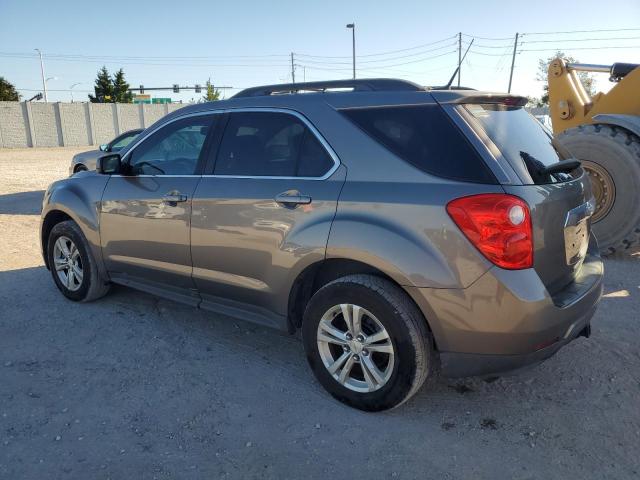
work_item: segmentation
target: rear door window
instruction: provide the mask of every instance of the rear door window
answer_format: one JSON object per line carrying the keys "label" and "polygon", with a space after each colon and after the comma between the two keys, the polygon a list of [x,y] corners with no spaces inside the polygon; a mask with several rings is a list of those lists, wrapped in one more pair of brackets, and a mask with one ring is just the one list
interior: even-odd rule
{"label": "rear door window", "polygon": [[522,107],[493,104],[467,104],[464,108],[478,121],[489,137],[507,160],[517,172],[527,172],[535,184],[555,183],[574,179],[573,172],[548,174],[544,172],[544,168],[571,157],[553,138],[549,131]]}
{"label": "rear door window", "polygon": [[478,183],[497,183],[495,178],[478,153],[439,105],[422,105],[420,106],[400,106],[344,109],[340,111],[373,138],[399,157],[421,170],[436,176],[457,180]]}
{"label": "rear door window", "polygon": [[322,177],[333,167],[333,161],[325,149],[320,143],[313,132],[297,117],[291,114],[279,112],[231,112],[218,152],[214,170],[214,175],[245,176],[303,177]]}

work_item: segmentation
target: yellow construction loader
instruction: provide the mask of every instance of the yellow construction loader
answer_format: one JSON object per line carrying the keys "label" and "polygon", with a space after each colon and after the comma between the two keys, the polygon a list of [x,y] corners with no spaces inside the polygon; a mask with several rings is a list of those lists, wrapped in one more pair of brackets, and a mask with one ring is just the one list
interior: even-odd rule
{"label": "yellow construction loader", "polygon": [[[596,202],[596,209],[592,219],[592,228],[598,240],[602,253],[607,254],[626,249],[640,242],[640,65],[623,63],[600,65],[569,63],[559,57],[550,63],[548,71],[549,107],[554,134],[559,141],[580,161],[590,177]],[[608,93],[599,93],[590,97],[576,73],[581,71],[608,73],[611,81],[617,82]]]}

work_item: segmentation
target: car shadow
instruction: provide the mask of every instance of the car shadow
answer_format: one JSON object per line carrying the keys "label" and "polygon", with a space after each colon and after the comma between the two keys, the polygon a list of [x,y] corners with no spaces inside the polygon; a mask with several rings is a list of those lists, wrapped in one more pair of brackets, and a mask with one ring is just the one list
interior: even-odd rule
{"label": "car shadow", "polygon": [[[272,384],[280,390],[294,391],[311,402],[318,402],[318,408],[333,408],[338,405],[318,384],[307,366],[303,346],[298,334],[294,336],[238,319],[204,311],[125,287],[113,285],[107,297],[91,303],[74,303],[63,297],[53,283],[50,272],[43,266],[0,272],[0,298],[11,298],[6,312],[10,315],[0,320],[0,329],[18,327],[8,318],[16,319],[24,328],[19,341],[6,344],[0,339],[0,351],[36,351],[46,341],[51,345],[64,344],[80,358],[90,354],[108,363],[113,354],[113,345],[119,345],[118,358],[126,364],[134,364],[147,371],[138,358],[150,356],[166,366],[178,365],[191,375],[197,376],[206,371],[219,370],[217,381],[226,385],[240,397],[255,395],[252,385],[260,384],[262,379],[271,377]],[[455,416],[464,415],[472,404],[481,404],[488,399],[499,402],[505,409],[518,410],[517,403],[523,393],[530,393],[529,379],[533,379],[544,389],[557,387],[556,375],[544,374],[546,368],[537,367],[537,371],[508,375],[495,382],[496,378],[450,379],[435,376],[403,410],[423,414],[428,412],[437,413],[442,407]],[[234,380],[239,364],[252,365],[253,374],[244,372],[253,382],[239,384]],[[146,342],[150,337],[161,343],[163,354],[161,360],[155,358],[154,347]],[[551,361],[554,370],[569,370],[566,363]],[[146,375],[153,376],[158,365],[149,364]],[[278,395],[263,384],[261,394]],[[70,371],[81,367],[69,365]],[[27,292],[23,285],[31,286]]]}
{"label": "car shadow", "polygon": [[32,191],[15,193],[0,195],[0,214],[21,215],[39,215],[41,211],[43,197],[45,192],[44,190],[39,190],[37,191]]}

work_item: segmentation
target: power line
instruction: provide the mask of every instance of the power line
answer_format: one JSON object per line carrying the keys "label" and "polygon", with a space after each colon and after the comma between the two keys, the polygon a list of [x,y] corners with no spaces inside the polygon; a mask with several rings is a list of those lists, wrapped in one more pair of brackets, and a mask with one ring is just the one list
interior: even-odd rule
{"label": "power line", "polygon": [[[513,37],[510,42],[503,42],[502,44],[498,45],[488,45],[478,44],[474,43],[473,45],[474,49],[476,47],[485,48],[502,49],[506,47],[512,47],[513,45]],[[470,45],[470,42],[466,40],[463,40],[463,44],[466,45]]]}
{"label": "power line", "polygon": [[[54,89],[48,88],[46,89],[50,92],[64,92],[85,93],[91,93],[95,91],[93,90],[86,90],[72,89],[74,90],[68,89]],[[40,92],[42,91],[41,87],[40,89],[18,88],[17,88],[15,89],[19,91],[32,92]]]}
{"label": "power line", "polygon": [[537,35],[558,34],[564,34],[583,33],[606,32],[610,32],[633,31],[640,31],[640,28],[627,28],[623,29],[605,29],[583,30],[566,31],[544,32],[525,32],[520,35]]}
{"label": "power line", "polygon": [[[376,56],[381,56],[404,52],[406,51],[415,50],[434,45],[453,39],[457,37],[457,34],[452,36],[448,37],[432,42],[411,47],[383,52],[375,53],[370,54],[358,55],[358,57],[364,58]],[[296,53],[297,56],[316,58],[325,58],[334,59],[351,58],[351,56],[329,56],[313,55],[301,53]]]}
{"label": "power line", "polygon": [[[590,47],[572,47],[570,51],[579,50],[590,50],[613,49],[625,49],[640,48],[640,45],[631,45],[629,46],[612,46]],[[554,51],[559,50],[556,48],[549,48],[545,49],[523,49],[519,52],[537,52],[550,51]]]}
{"label": "power line", "polygon": [[[57,62],[93,63],[97,64],[112,63],[116,63],[120,65],[160,66],[200,67],[250,67],[254,68],[259,67],[273,67],[278,68],[287,67],[290,65],[283,63],[265,63],[243,64],[204,63],[181,63],[177,62],[171,63],[141,62],[119,61],[114,60],[105,62],[104,59],[64,58],[47,58],[48,61]],[[0,53],[0,57],[9,58],[32,59],[36,57],[30,55],[26,55],[6,54]]]}
{"label": "power line", "polygon": [[[438,67],[425,70],[421,69],[419,71],[397,70],[393,70],[386,68],[365,68],[359,69],[360,71],[377,72],[382,72],[385,74],[389,73],[396,74],[396,73],[401,74],[414,75],[447,69],[454,70],[457,64],[452,66],[450,65],[446,65]],[[340,67],[332,68],[312,66],[302,65],[311,70],[324,71],[349,71],[352,70],[348,67]]]}
{"label": "power line", "polygon": [[[49,53],[43,56],[47,58],[92,58],[122,60],[145,60],[149,59],[154,60],[200,60],[223,59],[233,59],[237,58],[254,59],[259,59],[275,57],[285,58],[289,56],[283,54],[261,55],[227,55],[205,56],[148,56],[96,55],[74,54]],[[7,55],[21,55],[35,57],[39,56],[30,52],[0,52]]]}
{"label": "power line", "polygon": [[[486,56],[500,57],[504,56],[504,53],[490,53],[482,52],[472,49],[471,48],[470,53]],[[524,50],[518,50],[517,54],[518,53],[519,53]]]}
{"label": "power line", "polygon": [[[376,67],[383,68],[389,68],[411,64],[425,61],[430,60],[437,58],[457,52],[457,50],[453,50],[436,55],[415,60],[395,64],[387,65],[376,65]],[[331,68],[327,67],[326,70],[342,70],[347,67],[341,68]],[[302,65],[306,65],[303,62]]]}
{"label": "power line", "polygon": [[615,37],[593,38],[567,39],[547,40],[523,40],[522,43],[552,43],[575,42],[596,41],[600,41],[604,40],[608,41],[631,40],[635,40],[640,39],[637,35],[636,37]]}
{"label": "power line", "polygon": [[503,40],[510,40],[513,38],[511,37],[485,37],[463,33],[462,32],[462,36],[468,37],[471,38],[475,38],[483,40],[496,40],[494,41]]}
{"label": "power line", "polygon": [[[366,60],[358,62],[361,64],[369,64],[393,61],[416,57],[435,51],[438,51],[446,48],[450,48],[456,45],[455,43],[451,43],[446,45],[432,49],[427,50],[406,55],[385,58],[372,60]],[[334,61],[309,59],[303,58],[301,60],[307,63],[322,65],[323,64],[331,65],[338,64],[351,65],[351,62],[344,61]]]}

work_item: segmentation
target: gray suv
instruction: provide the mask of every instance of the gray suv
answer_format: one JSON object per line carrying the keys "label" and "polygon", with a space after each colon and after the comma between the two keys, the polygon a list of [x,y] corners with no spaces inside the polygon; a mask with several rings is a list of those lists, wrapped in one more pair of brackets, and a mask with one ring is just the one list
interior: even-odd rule
{"label": "gray suv", "polygon": [[523,108],[526,98],[464,89],[428,89],[406,81],[378,79],[267,86],[248,89],[228,100],[189,106],[164,117],[119,153],[99,157],[96,172],[84,172],[52,184],[45,193],[41,226],[42,253],[58,289],[72,301],[91,301],[103,296],[111,283],[126,285],[196,307],[294,332],[301,330],[308,362],[320,383],[337,399],[362,410],[383,410],[403,403],[420,388],[426,378],[440,370],[446,376],[488,375],[540,362],[577,337],[589,335],[591,318],[601,297],[603,270],[595,239],[589,233],[593,203],[590,184],[583,170]]}

